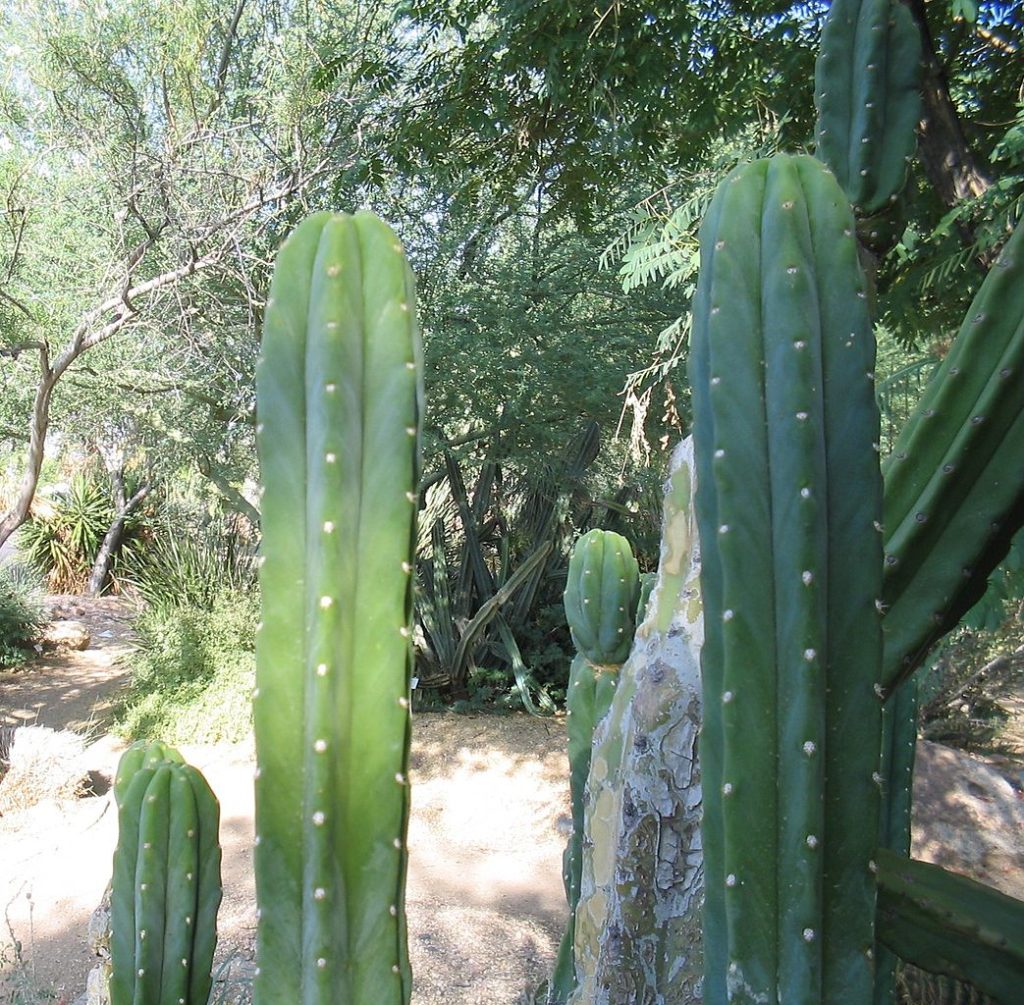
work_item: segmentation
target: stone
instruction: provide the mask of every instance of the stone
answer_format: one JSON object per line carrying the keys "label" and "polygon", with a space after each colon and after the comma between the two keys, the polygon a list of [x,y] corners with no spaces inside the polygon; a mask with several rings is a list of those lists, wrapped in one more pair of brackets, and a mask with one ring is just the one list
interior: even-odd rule
{"label": "stone", "polygon": [[44,649],[60,649],[83,650],[89,647],[91,640],[91,635],[88,628],[83,622],[75,620],[61,620],[52,622],[43,632],[42,641]]}

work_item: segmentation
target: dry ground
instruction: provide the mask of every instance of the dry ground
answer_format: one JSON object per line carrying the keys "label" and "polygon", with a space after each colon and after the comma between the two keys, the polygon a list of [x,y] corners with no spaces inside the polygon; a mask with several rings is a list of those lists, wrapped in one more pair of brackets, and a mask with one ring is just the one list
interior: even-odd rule
{"label": "dry ground", "polygon": [[[546,976],[552,964],[566,914],[561,879],[561,856],[569,823],[564,721],[515,716],[465,716],[425,714],[416,716],[412,756],[413,810],[409,833],[410,867],[407,895],[415,1005],[512,1005]],[[116,838],[116,818],[108,788],[123,743],[104,732],[105,718],[126,678],[116,659],[127,652],[130,611],[122,602],[107,600],[94,603],[69,602],[69,613],[91,625],[93,646],[48,659],[31,672],[0,675],[0,724],[38,724],[87,732],[94,739],[85,756],[98,795],[69,802],[46,802],[28,811],[0,817],[0,944],[21,941],[25,972],[58,1002],[73,1003],[82,991],[93,961],[86,937],[88,919],[104,893]],[[187,759],[203,771],[221,802],[225,897],[218,920],[224,980],[244,982],[252,974],[255,904],[252,875],[252,744],[181,747]],[[0,1004],[4,1002],[3,966],[0,961]]]}

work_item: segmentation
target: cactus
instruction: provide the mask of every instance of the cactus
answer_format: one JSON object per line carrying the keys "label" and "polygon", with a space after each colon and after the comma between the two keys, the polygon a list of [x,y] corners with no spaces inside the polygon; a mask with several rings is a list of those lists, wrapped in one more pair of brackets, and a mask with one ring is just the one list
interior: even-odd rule
{"label": "cactus", "polygon": [[632,641],[640,590],[639,569],[628,542],[617,533],[593,529],[577,542],[570,562],[564,596],[566,615],[576,650],[592,664],[620,666],[628,656]]}
{"label": "cactus", "polygon": [[907,7],[899,0],[833,0],[823,28],[815,73],[817,157],[831,168],[859,215],[870,216],[890,205],[903,185],[916,142],[915,132],[920,114],[921,44],[919,32]]}
{"label": "cactus", "polygon": [[903,959],[934,973],[947,975],[966,981],[1003,1005],[1018,1003],[1024,975],[1024,914],[1020,902],[972,880],[927,863],[910,860],[883,849],[878,854],[879,914],[878,939]]}
{"label": "cactus", "polygon": [[872,985],[874,882],[869,866],[878,834],[881,705],[875,690],[880,673],[881,481],[877,463],[878,415],[872,388],[874,345],[850,208],[835,180],[814,158],[779,156],[737,168],[719,187],[701,230],[701,272],[695,299],[691,361],[706,640],[702,656],[704,722],[701,746],[704,800],[705,904],[705,1001],[867,1001]]}
{"label": "cactus", "polygon": [[263,618],[257,641],[257,688],[253,699],[257,754],[255,858],[259,915],[254,999],[258,1005],[286,1002],[391,1005],[408,1002],[411,984],[404,909],[408,791],[410,630],[422,369],[412,275],[392,230],[370,213],[348,215],[320,213],[305,220],[281,247],[274,271],[257,374],[258,445],[263,485],[261,582]]}
{"label": "cactus", "polygon": [[978,292],[950,350],[883,465],[885,484],[885,577],[882,597],[886,608],[885,684],[890,690],[917,668],[934,642],[951,629],[982,594],[989,575],[1005,555],[1024,514],[1024,490],[1018,473],[1024,469],[1024,256],[1024,227],[1018,225]]}
{"label": "cactus", "polygon": [[[119,841],[114,856],[111,901],[111,1005],[206,1005],[212,986],[211,970],[216,940],[216,917],[221,898],[221,851],[218,843],[219,805],[201,773],[193,767],[162,757],[158,750],[156,763],[137,767],[119,794]],[[138,757],[139,748],[130,748],[124,757],[126,770]],[[126,776],[119,765],[118,777]]]}
{"label": "cactus", "polygon": [[638,565],[627,540],[615,532],[593,529],[578,540],[570,558],[564,602],[567,621],[578,652],[571,665],[566,701],[572,823],[573,830],[563,857],[563,877],[570,913],[546,999],[550,1003],[566,1003],[576,984],[573,956],[575,913],[580,893],[584,815],[584,793],[590,765],[594,732],[609,710],[621,667],[632,644],[641,589]]}

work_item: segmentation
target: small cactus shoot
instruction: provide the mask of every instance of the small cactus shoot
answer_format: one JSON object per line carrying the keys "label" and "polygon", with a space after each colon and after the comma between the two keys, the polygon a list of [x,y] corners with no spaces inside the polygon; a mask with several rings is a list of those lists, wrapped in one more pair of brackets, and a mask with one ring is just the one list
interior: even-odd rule
{"label": "small cactus shoot", "polygon": [[[157,759],[155,763],[136,767],[118,797],[119,838],[114,857],[111,896],[111,1005],[206,1005],[212,986],[212,965],[216,939],[216,918],[221,898],[221,851],[218,843],[219,805],[200,771],[172,759]],[[128,749],[126,769],[137,760],[139,749]],[[142,750],[142,754],[162,755],[163,751]]]}
{"label": "small cactus shoot", "polygon": [[257,382],[258,444],[262,482],[262,622],[257,641],[257,686],[253,701],[257,751],[256,856],[258,919],[256,1005],[405,1005],[411,995],[404,904],[409,789],[407,781],[412,582],[422,384],[422,364],[411,271],[394,232],[372,214],[318,214],[300,224],[279,251],[267,307]]}

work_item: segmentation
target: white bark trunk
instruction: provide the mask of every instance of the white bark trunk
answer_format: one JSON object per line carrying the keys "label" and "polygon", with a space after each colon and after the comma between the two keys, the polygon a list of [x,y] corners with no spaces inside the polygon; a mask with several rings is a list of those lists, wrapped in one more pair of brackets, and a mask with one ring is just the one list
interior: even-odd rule
{"label": "white bark trunk", "polygon": [[661,557],[657,584],[620,680],[611,710],[596,732],[587,792],[581,897],[576,914],[575,959],[578,986],[571,1005],[693,1005],[702,1001],[701,905],[703,898],[703,859],[700,834],[701,780],[697,747],[701,716],[700,648],[703,640],[699,547],[692,497],[695,484],[692,443],[688,438],[675,450],[666,489]]}

